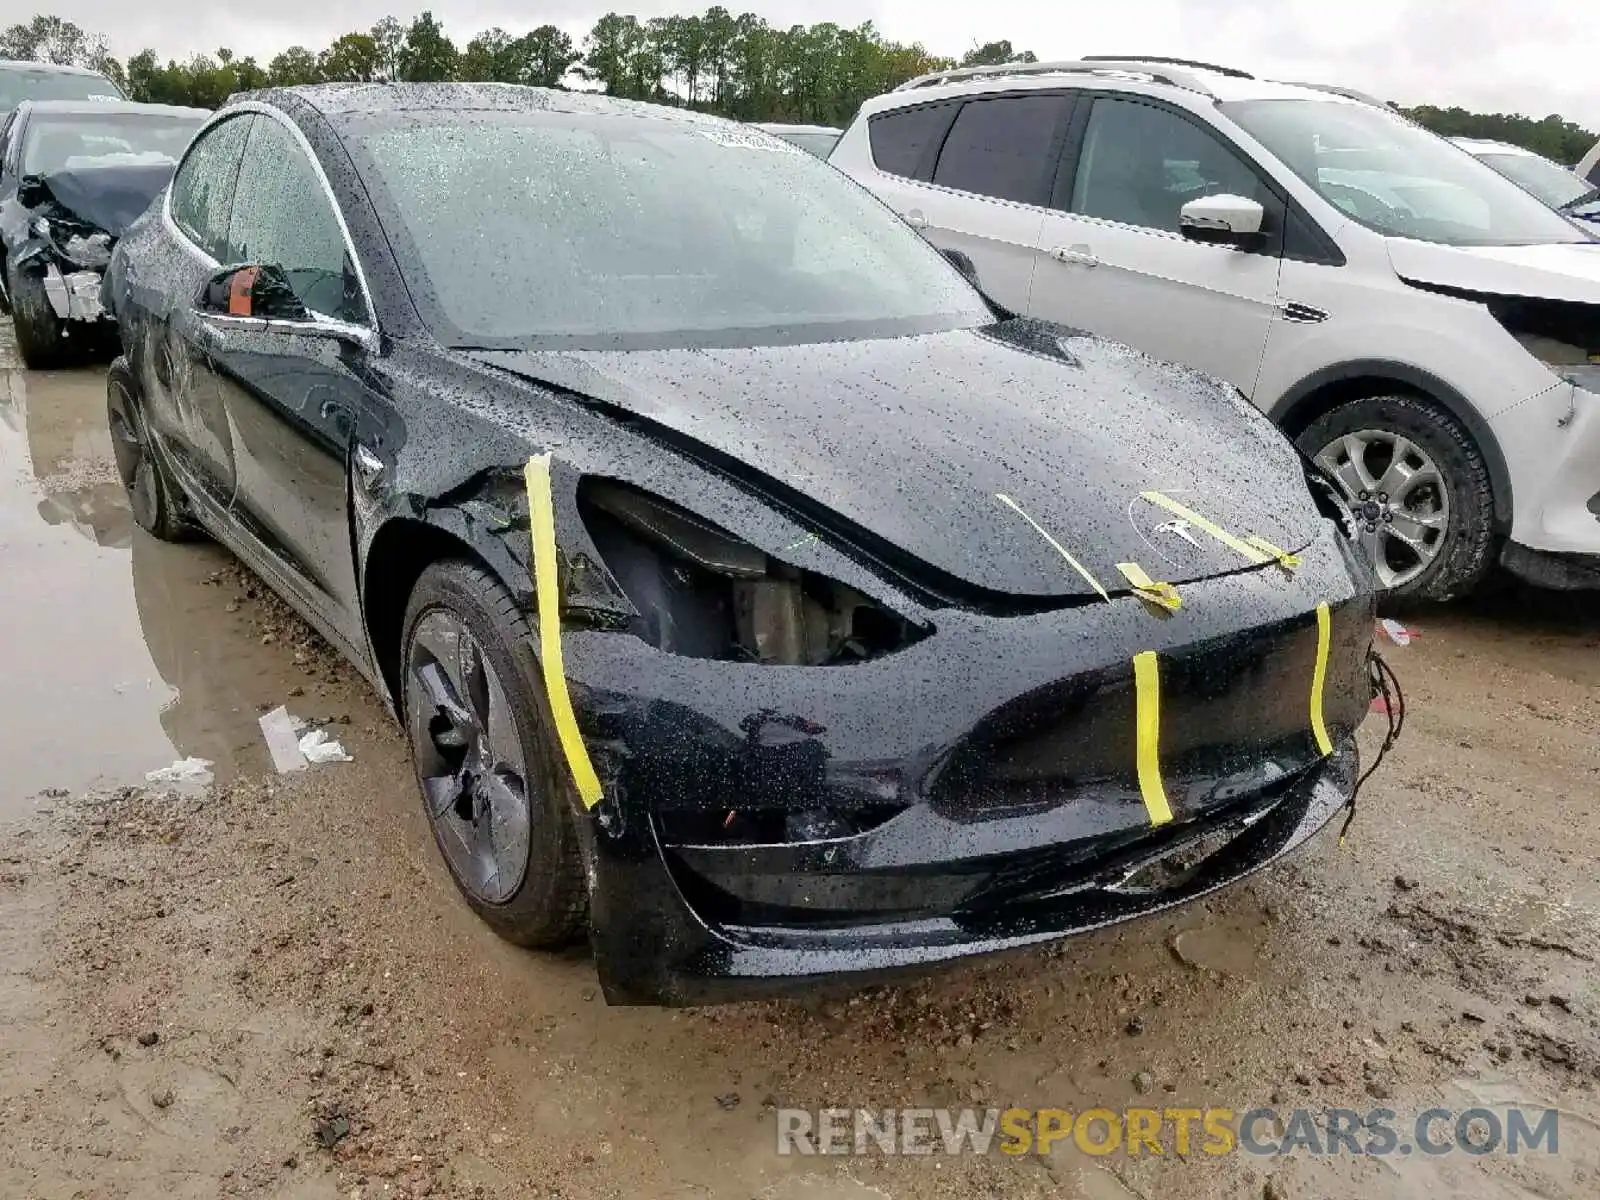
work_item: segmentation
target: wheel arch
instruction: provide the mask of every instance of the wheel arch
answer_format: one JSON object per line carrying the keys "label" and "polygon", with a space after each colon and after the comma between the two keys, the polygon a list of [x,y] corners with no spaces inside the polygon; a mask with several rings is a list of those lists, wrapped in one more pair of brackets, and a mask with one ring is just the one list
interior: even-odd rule
{"label": "wheel arch", "polygon": [[401,712],[400,657],[406,612],[413,589],[421,575],[433,564],[448,560],[466,561],[496,577],[515,598],[527,595],[528,582],[518,585],[510,580],[511,557],[503,551],[486,553],[465,536],[465,520],[446,508],[432,513],[436,521],[396,515],[380,525],[366,551],[362,576],[362,603],[366,632],[375,667],[395,715]]}
{"label": "wheel arch", "polygon": [[1406,363],[1386,360],[1358,360],[1323,368],[1301,379],[1267,409],[1268,416],[1293,439],[1320,417],[1343,403],[1399,391],[1432,401],[1462,425],[1483,456],[1490,478],[1493,506],[1493,524],[1496,535],[1507,535],[1511,529],[1514,497],[1508,468],[1492,429],[1461,392],[1433,374]]}

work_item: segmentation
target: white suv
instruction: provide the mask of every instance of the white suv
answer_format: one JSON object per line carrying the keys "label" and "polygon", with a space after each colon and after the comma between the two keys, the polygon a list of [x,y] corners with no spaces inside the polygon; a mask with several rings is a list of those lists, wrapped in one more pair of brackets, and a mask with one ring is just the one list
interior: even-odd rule
{"label": "white suv", "polygon": [[1550,587],[1600,587],[1600,240],[1457,147],[1368,97],[1338,89],[1260,81],[1242,72],[1171,60],[1090,60],[947,71],[920,78],[866,103],[829,157],[947,251],[965,252],[989,296],[1012,311],[1089,331],[1230,380],[1281,425],[1345,489],[1383,583],[1399,593],[1441,598],[1472,589],[1498,560],[1518,576]]}

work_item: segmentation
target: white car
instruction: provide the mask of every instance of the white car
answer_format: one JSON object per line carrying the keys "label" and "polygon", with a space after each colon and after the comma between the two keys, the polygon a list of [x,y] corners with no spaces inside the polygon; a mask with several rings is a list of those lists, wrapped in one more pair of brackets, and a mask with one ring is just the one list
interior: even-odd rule
{"label": "white car", "polygon": [[1485,139],[1455,137],[1450,140],[1539,198],[1552,208],[1569,211],[1584,219],[1598,219],[1585,208],[1582,212],[1572,211],[1594,197],[1595,187],[1574,170],[1563,166],[1537,153],[1513,144]]}
{"label": "white car", "polygon": [[970,257],[984,290],[1004,309],[1090,331],[1228,380],[1277,421],[1345,490],[1383,584],[1401,594],[1442,598],[1472,590],[1496,564],[1546,587],[1600,587],[1600,240],[1465,152],[1373,99],[1339,89],[1262,81],[1238,71],[1170,60],[1091,60],[940,71],[867,102],[829,157],[943,249]]}

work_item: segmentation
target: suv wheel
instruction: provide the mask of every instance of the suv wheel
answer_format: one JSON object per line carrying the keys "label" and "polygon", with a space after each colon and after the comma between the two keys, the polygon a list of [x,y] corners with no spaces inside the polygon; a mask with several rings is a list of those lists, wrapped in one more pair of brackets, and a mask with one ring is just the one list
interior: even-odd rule
{"label": "suv wheel", "polygon": [[1342,404],[1313,422],[1297,439],[1298,446],[1340,487],[1357,520],[1360,539],[1375,567],[1380,585],[1395,596],[1443,600],[1475,589],[1493,565],[1493,499],[1488,469],[1481,452],[1459,422],[1432,402],[1413,396],[1387,394]]}

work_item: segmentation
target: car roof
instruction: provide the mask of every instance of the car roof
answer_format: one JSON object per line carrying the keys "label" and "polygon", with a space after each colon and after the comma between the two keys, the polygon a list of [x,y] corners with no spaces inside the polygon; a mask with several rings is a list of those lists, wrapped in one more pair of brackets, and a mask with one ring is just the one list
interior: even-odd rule
{"label": "car roof", "polygon": [[1214,102],[1297,99],[1388,107],[1377,99],[1349,89],[1319,84],[1261,80],[1236,69],[1173,59],[1128,57],[1087,57],[1082,59],[1039,63],[1010,63],[992,67],[956,69],[931,73],[909,81],[893,91],[867,101],[862,110],[867,113],[933,100],[998,92],[1068,86],[1095,89],[1131,89],[1152,93],[1175,93]]}
{"label": "car roof", "polygon": [[210,110],[201,108],[142,103],[120,100],[106,99],[102,100],[30,100],[21,102],[18,107],[33,115],[101,115],[107,113],[138,113],[192,116],[203,119],[212,115]]}
{"label": "car roof", "polygon": [[555,112],[586,116],[626,116],[722,128],[739,124],[723,118],[674,107],[607,96],[599,93],[558,90],[499,83],[335,83],[264,89],[231,96],[225,107],[244,102],[262,102],[292,110],[297,101],[331,119],[406,112]]}
{"label": "car roof", "polygon": [[102,74],[92,69],[74,65],[60,64],[27,60],[18,60],[0,59],[0,70],[11,69],[25,69],[39,73],[88,76],[104,79]]}

